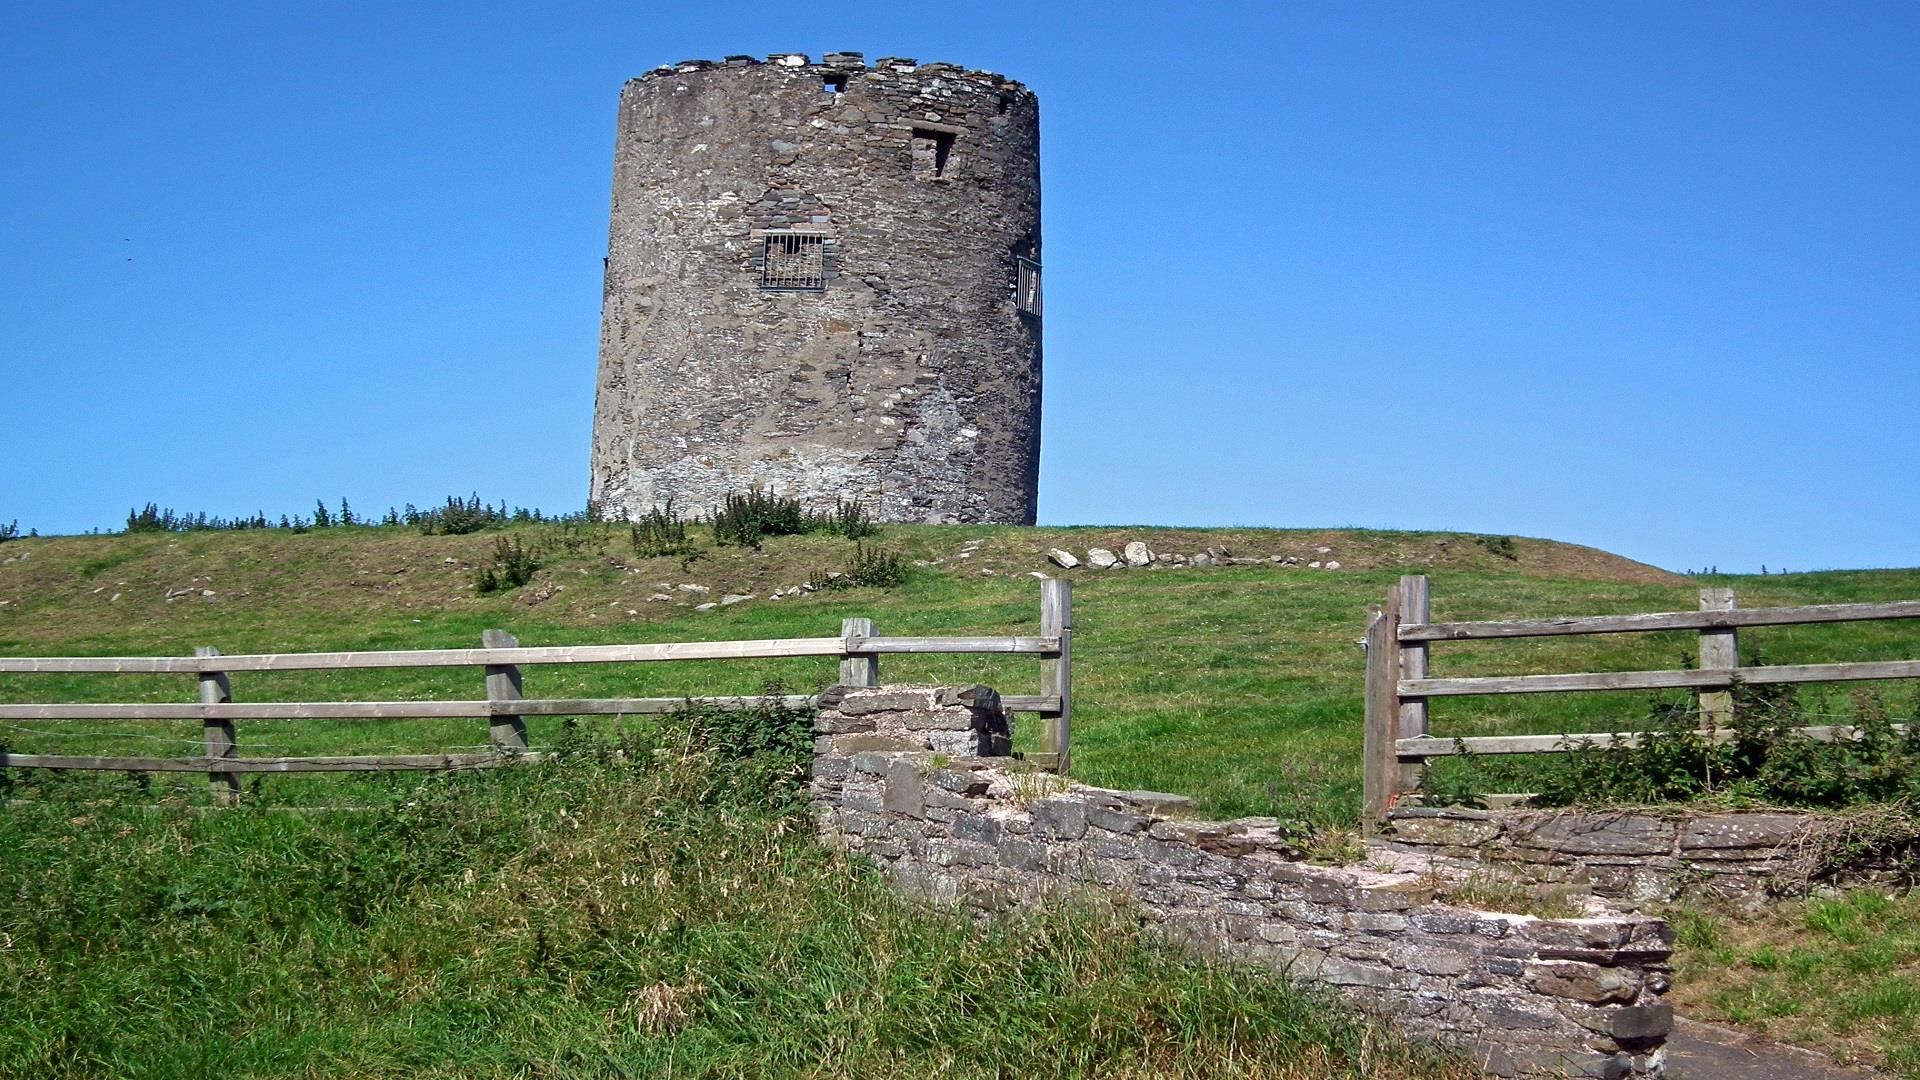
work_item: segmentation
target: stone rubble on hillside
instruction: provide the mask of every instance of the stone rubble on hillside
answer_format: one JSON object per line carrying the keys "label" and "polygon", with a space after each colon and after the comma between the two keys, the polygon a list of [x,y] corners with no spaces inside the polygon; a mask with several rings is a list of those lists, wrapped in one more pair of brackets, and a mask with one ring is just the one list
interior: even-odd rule
{"label": "stone rubble on hillside", "polygon": [[[1044,555],[1050,563],[1063,569],[1073,569],[1083,566],[1098,570],[1121,568],[1161,569],[1191,567],[1271,565],[1339,571],[1343,565],[1337,561],[1316,559],[1310,562],[1297,555],[1235,556],[1225,547],[1215,546],[1191,555],[1166,552],[1156,553],[1142,540],[1126,542],[1118,556],[1108,548],[1095,547],[1088,549],[1084,562],[1072,552],[1059,548],[1047,548]],[[1323,546],[1316,550],[1324,555],[1333,549]]]}

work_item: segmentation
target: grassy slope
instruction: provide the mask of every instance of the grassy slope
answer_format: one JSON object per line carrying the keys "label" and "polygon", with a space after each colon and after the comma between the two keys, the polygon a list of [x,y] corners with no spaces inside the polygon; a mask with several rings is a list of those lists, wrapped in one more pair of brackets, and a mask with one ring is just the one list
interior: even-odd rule
{"label": "grassy slope", "polygon": [[[905,587],[752,601],[706,613],[648,599],[664,582],[760,595],[840,564],[851,544],[830,537],[778,538],[758,552],[712,548],[685,570],[676,559],[633,560],[622,535],[608,530],[599,549],[553,555],[534,583],[507,595],[475,596],[468,569],[494,542],[492,534],[428,538],[403,529],[58,538],[6,544],[0,576],[0,653],[185,653],[204,643],[229,652],[476,645],[482,628],[503,625],[529,644],[834,635],[843,616],[871,615],[882,632],[941,634],[1030,632],[1037,624],[1036,570],[1047,547],[1119,546],[1132,537],[1173,552],[1224,546],[1239,554],[1340,560],[1339,572],[1272,566],[1072,573],[1076,580],[1075,773],[1090,783],[1188,792],[1216,813],[1310,812],[1319,821],[1351,820],[1357,808],[1362,613],[1400,572],[1431,573],[1437,619],[1618,612],[1691,607],[1699,584],[1589,549],[1522,539],[1511,561],[1458,534],[1343,531],[947,528],[890,528],[884,542],[928,563]],[[754,692],[769,677],[810,689],[834,678],[831,661],[811,660],[533,669],[527,692],[552,696]],[[1603,637],[1438,646],[1434,671],[1452,674],[1674,666],[1691,645],[1685,635]],[[1644,695],[1556,695],[1443,701],[1433,708],[1436,734],[1612,729],[1644,715]],[[244,753],[450,749],[484,742],[484,729],[468,722],[242,722]],[[234,686],[240,699],[478,697],[478,672],[451,670],[240,676]],[[1920,626],[1880,624],[1745,632],[1742,643],[1777,662],[1920,656]],[[1896,570],[1738,579],[1743,605],[1920,596],[1920,571]],[[18,723],[0,734],[17,751],[188,752],[198,733],[192,725],[98,725],[125,738],[75,738],[73,727]],[[191,686],[179,677],[0,677],[0,700],[190,700]],[[1016,693],[1036,687],[1030,658],[886,658],[882,676],[891,680],[977,679]],[[557,721],[535,722],[533,740],[549,737]],[[558,529],[535,526],[526,536],[551,541]]]}
{"label": "grassy slope", "polygon": [[1292,990],[1266,972],[1189,964],[1110,912],[1064,910],[983,928],[898,901],[879,877],[812,842],[805,810],[789,797],[802,755],[785,756],[780,774],[662,737],[620,759],[585,755],[523,769],[442,777],[351,777],[360,812],[288,814],[250,806],[207,814],[94,781],[29,791],[0,817],[0,1077],[200,1078],[209,1076],[574,1077],[1035,1077],[1452,1078],[1469,1072],[1397,1041],[1333,1001]]}
{"label": "grassy slope", "polygon": [[[1340,572],[1266,566],[1096,573],[1076,570],[1076,774],[1092,783],[1191,792],[1216,814],[1283,812],[1338,825],[1357,810],[1360,654],[1353,644],[1366,606],[1402,571],[1432,574],[1437,619],[1624,612],[1690,607],[1699,584],[1587,549],[1521,539],[1511,561],[1466,537],[1444,534],[1236,530],[891,528],[884,542],[928,563],[907,586],[746,603],[707,613],[647,599],[665,582],[760,594],[839,564],[850,544],[820,537],[773,540],[762,552],[711,550],[691,565],[626,557],[624,539],[609,533],[600,549],[553,555],[535,583],[505,596],[476,597],[467,578],[493,537],[424,537],[401,530],[40,539],[0,546],[0,642],[5,654],[183,653],[203,643],[231,652],[475,645],[483,627],[507,626],[529,644],[833,635],[843,616],[871,615],[884,633],[1012,633],[1033,627],[1044,548],[1112,546],[1140,537],[1160,551],[1225,546],[1240,554],[1338,558]],[[316,978],[338,1002],[296,999],[330,1017],[314,1038],[339,1048],[404,1042],[355,1001],[353,979],[371,979],[444,901],[431,883],[383,901],[385,916],[325,947],[305,938],[253,943],[269,951],[298,948],[286,978]],[[832,679],[830,661],[533,669],[527,690],[543,695],[753,692],[770,675],[807,688]],[[1691,646],[1683,634],[1439,646],[1435,672],[1454,674],[1673,666]],[[1612,729],[1644,716],[1642,695],[1568,695],[1440,702],[1434,707],[1437,734]],[[464,721],[240,724],[243,753],[443,749],[483,742],[483,730]],[[65,844],[106,845],[109,864],[173,847],[219,850],[221,826],[175,818],[159,833],[112,816],[12,820],[41,848],[39,872],[59,875]],[[246,675],[234,687],[241,699],[478,696],[476,671]],[[1920,656],[1920,626],[1885,624],[1742,632],[1743,644],[1777,663]],[[1745,606],[1920,597],[1920,571],[1890,569],[1734,580]],[[15,750],[192,753],[194,726],[106,724],[76,738],[77,725],[18,724],[0,734]],[[179,677],[0,677],[0,700],[190,700],[192,686]],[[888,658],[882,671],[894,680],[977,679],[1017,692],[1034,685],[1031,659]],[[1684,969],[1758,983],[1774,958],[1698,942],[1683,958]],[[382,781],[272,780],[268,795],[288,801],[358,801]],[[456,1040],[451,1000],[422,990],[401,1026]],[[265,868],[327,857],[337,836],[237,851]],[[1814,1011],[1790,1033],[1810,1040],[1858,1038],[1859,1022]],[[1904,962],[1864,991],[1911,1003],[1920,983]],[[189,963],[188,926],[169,924],[175,937],[146,959],[157,970]],[[1688,1002],[1701,1014],[1752,1020],[1736,996],[1697,993]],[[616,1007],[572,990],[542,1002],[562,1014]],[[533,874],[524,861],[476,870],[499,891]],[[977,961],[1018,967],[1054,945],[1030,943]],[[222,953],[233,980],[214,988],[245,996],[246,980],[265,977]],[[449,945],[427,964],[435,987],[462,963]],[[410,1058],[335,1058],[351,1071],[378,1072]],[[191,878],[192,861],[160,861],[151,876]],[[577,920],[587,908],[562,896],[545,917]],[[121,990],[65,986],[68,1005]],[[80,791],[110,790],[113,782],[47,778]],[[1888,1033],[1911,1029],[1911,1011],[1874,1023]],[[287,1022],[256,1014],[268,1046]],[[557,720],[535,723],[536,746],[556,739]],[[530,1054],[558,1053],[560,1044],[527,1036]],[[734,1036],[704,1028],[702,1037],[723,1050]],[[353,965],[344,958],[366,948],[382,960]],[[503,1043],[477,1042],[472,1053],[501,1054]],[[200,799],[200,785],[180,783],[180,799]],[[1123,981],[1101,983],[1114,994],[1140,993]],[[264,894],[261,908],[305,901]],[[1795,934],[1791,913],[1768,934]],[[769,1038],[819,1039],[811,1029]],[[1151,1073],[1154,1051],[1130,1064]],[[82,967],[82,982],[112,974]],[[778,907],[778,889],[754,902]]]}

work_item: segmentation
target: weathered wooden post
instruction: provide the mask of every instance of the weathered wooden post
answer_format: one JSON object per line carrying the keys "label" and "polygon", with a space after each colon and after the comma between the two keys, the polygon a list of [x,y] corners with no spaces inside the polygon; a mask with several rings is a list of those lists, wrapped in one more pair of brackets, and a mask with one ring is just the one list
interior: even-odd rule
{"label": "weathered wooden post", "polygon": [[[1399,585],[1401,602],[1399,625],[1431,623],[1429,578],[1424,575],[1401,576]],[[1400,698],[1398,709],[1397,739],[1425,737],[1429,729],[1428,701],[1424,698]],[[1427,642],[1397,643],[1400,659],[1399,679],[1404,680],[1425,679],[1429,673],[1429,647]],[[1418,790],[1425,775],[1426,758],[1400,762],[1396,753],[1396,795]]]}
{"label": "weathered wooden post", "polygon": [[1072,683],[1071,672],[1072,641],[1071,580],[1050,578],[1041,582],[1041,636],[1059,638],[1058,655],[1042,658],[1040,692],[1043,697],[1059,697],[1058,709],[1042,714],[1042,745],[1046,754],[1051,755],[1053,771],[1064,776],[1070,768]]}
{"label": "weathered wooden post", "polygon": [[870,618],[849,618],[843,620],[842,635],[846,643],[840,666],[840,683],[845,686],[862,687],[874,687],[879,685],[879,660],[877,652],[855,652],[855,640],[874,636],[874,624]]}
{"label": "weathered wooden post", "polygon": [[[529,749],[523,716],[496,712],[490,715],[490,743],[498,752],[521,753]],[[517,701],[523,698],[522,675],[518,665],[485,665],[487,697],[490,702]],[[520,645],[516,637],[501,629],[483,630],[482,647],[489,649],[515,648]]]}
{"label": "weathered wooden post", "polygon": [[[203,718],[203,744],[206,757],[213,760],[237,757],[237,743],[235,727],[231,719]],[[230,681],[227,672],[202,670],[198,674],[199,701],[203,705],[229,704],[232,699]],[[238,803],[241,791],[238,773],[209,771],[211,795],[216,804],[229,805]],[[196,647],[194,656],[202,658],[220,656],[219,649],[211,647]]]}
{"label": "weathered wooden post", "polygon": [[1366,664],[1363,751],[1363,793],[1364,813],[1368,823],[1376,826],[1383,821],[1396,795],[1398,757],[1395,742],[1399,720],[1398,681],[1401,665],[1397,638],[1401,599],[1400,585],[1390,586],[1386,607],[1369,606],[1366,636]]}
{"label": "weathered wooden post", "polygon": [[[1737,629],[1704,629],[1699,632],[1698,662],[1701,670],[1730,670],[1739,667]],[[1732,726],[1734,715],[1731,688],[1723,690],[1702,690],[1697,697],[1702,725],[1709,729],[1724,729]],[[1700,611],[1733,611],[1737,605],[1737,597],[1731,588],[1711,587],[1700,590]]]}

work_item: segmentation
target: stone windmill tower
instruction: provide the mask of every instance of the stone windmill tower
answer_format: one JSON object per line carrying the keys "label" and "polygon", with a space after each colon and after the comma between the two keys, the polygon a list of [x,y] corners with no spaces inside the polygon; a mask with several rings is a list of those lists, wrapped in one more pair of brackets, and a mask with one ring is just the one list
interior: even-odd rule
{"label": "stone windmill tower", "polygon": [[804,55],[683,62],[630,81],[621,95],[591,464],[591,497],[607,514],[638,514],[667,500],[696,513],[754,485],[828,507],[838,498],[858,498],[880,521],[1033,523],[1036,502],[1041,396],[1040,208],[1037,99],[1018,82],[954,66],[835,53],[814,64]]}

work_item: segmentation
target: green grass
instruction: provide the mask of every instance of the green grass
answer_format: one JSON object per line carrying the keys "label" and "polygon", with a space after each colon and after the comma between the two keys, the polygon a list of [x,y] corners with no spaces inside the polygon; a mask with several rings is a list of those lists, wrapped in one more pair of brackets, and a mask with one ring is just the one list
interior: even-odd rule
{"label": "green grass", "polygon": [[[708,583],[715,591],[765,592],[846,559],[852,542],[818,537],[774,538],[762,550],[712,549],[684,570],[678,560],[626,558],[623,537],[610,529],[604,551],[551,557],[533,586],[498,596],[474,595],[466,568],[485,556],[491,536],[425,537],[397,529],[56,539],[9,544],[36,554],[0,574],[0,649],[16,653],[183,653],[202,643],[229,651],[470,646],[488,625],[506,626],[528,644],[832,635],[844,616],[871,615],[884,633],[948,634],[1029,632],[1037,622],[1037,586],[1023,571],[1044,565],[1038,553],[1057,542],[1083,549],[1137,535],[1160,549],[1197,550],[1220,543],[1248,553],[1314,552],[1327,545],[1352,569],[1334,572],[1260,566],[1077,575],[1075,772],[1089,783],[1183,791],[1223,814],[1271,813],[1277,792],[1296,792],[1309,762],[1315,804],[1328,821],[1352,820],[1357,806],[1361,613],[1410,562],[1433,575],[1437,619],[1647,610],[1689,606],[1696,585],[1580,549],[1521,540],[1518,562],[1437,534],[1377,534],[890,528],[881,542],[932,565],[897,590],[860,590],[743,604],[706,614],[646,599],[663,583]],[[833,679],[831,660],[532,669],[528,692],[561,696],[752,692],[770,678],[808,689]],[[1691,645],[1685,634],[1447,644],[1435,648],[1435,671],[1450,674],[1672,666]],[[1433,724],[1437,735],[1612,729],[1645,718],[1641,695],[1558,695],[1438,701]],[[242,723],[244,753],[297,753],[451,749],[485,742],[478,725],[461,722]],[[478,672],[452,670],[248,675],[234,684],[241,699],[477,697]],[[1748,632],[1742,639],[1776,662],[1915,656],[1916,634],[1909,623]],[[1892,571],[1740,580],[1744,605],[1920,595],[1920,572]],[[0,680],[4,700],[182,700],[192,687],[179,678],[37,676]],[[71,726],[17,725],[4,736],[16,750],[137,753],[192,745],[193,726],[111,726],[127,739],[73,738]],[[1035,686],[1035,664],[1024,658],[886,658],[885,679],[979,679],[1015,693]],[[163,593],[188,586],[194,593],[166,604]],[[113,573],[82,570],[117,558]],[[963,542],[982,541],[963,561]],[[552,727],[535,721],[536,742]]]}
{"label": "green grass", "polygon": [[[887,527],[879,545],[923,563],[900,588],[846,590],[768,602],[766,593],[846,562],[854,543],[822,536],[772,538],[760,550],[705,546],[695,560],[632,558],[622,529],[603,529],[600,549],[548,554],[532,585],[498,595],[475,595],[469,579],[499,533],[434,538],[394,528],[23,540],[7,547],[33,556],[0,569],[0,652],[16,654],[184,654],[201,644],[232,652],[473,646],[490,625],[537,644],[837,635],[842,617],[871,616],[882,633],[942,635],[1035,632],[1045,548],[1116,547],[1137,536],[1157,549],[1192,552],[1223,545],[1241,554],[1340,559],[1337,573],[1272,565],[1099,573],[1075,570],[1075,776],[1092,784],[1178,791],[1222,816],[1283,812],[1335,826],[1358,818],[1363,610],[1403,571],[1429,572],[1439,620],[1645,611],[1695,607],[1700,584],[1735,583],[1744,606],[1920,597],[1920,570],[1865,571],[1733,579],[1683,579],[1587,549],[1521,538],[1511,560],[1455,534],[1317,531]],[[756,692],[770,678],[807,691],[836,677],[831,659],[529,668],[526,692],[546,696],[630,696]],[[1440,644],[1433,651],[1437,675],[1674,667],[1694,646],[1685,633]],[[1436,736],[1625,729],[1647,721],[1645,695],[1583,694],[1437,700],[1432,711]],[[485,743],[484,726],[470,721],[241,722],[243,754],[448,751]],[[479,671],[449,670],[240,675],[233,684],[239,700],[480,697]],[[1920,625],[1884,623],[1743,631],[1743,647],[1779,663],[1920,657]],[[18,752],[190,753],[199,733],[193,725],[15,725],[0,734]],[[0,676],[0,700],[191,700],[191,682],[174,676]],[[1014,694],[1037,690],[1037,663],[1024,657],[886,657],[882,678],[903,681],[977,680]],[[692,582],[761,598],[708,613],[647,599],[662,585]],[[1843,709],[1844,691],[1810,695],[1812,713]],[[559,535],[557,526],[512,529],[536,546]],[[558,721],[532,721],[534,744],[550,738]],[[1912,688],[1893,688],[1891,707],[1911,709]],[[182,587],[193,592],[168,604],[163,594]]]}
{"label": "green grass", "polygon": [[[748,1075],[1429,1075],[1402,1047],[1253,973],[1182,965],[1117,921],[1089,912],[981,930],[897,906],[874,878],[808,843],[805,820],[711,793],[720,780],[693,765],[641,772],[599,762],[481,776],[266,778],[240,811],[208,812],[203,780],[33,775],[1,818],[0,1075]],[[766,601],[767,592],[845,565],[853,542],[822,536],[776,537],[757,550],[703,546],[695,559],[632,557],[622,528],[559,552],[557,526],[510,530],[540,549],[544,566],[525,588],[477,596],[470,580],[498,534],[426,537],[405,529],[41,538],[8,543],[0,570],[0,654],[137,654],[461,647],[497,625],[530,645],[835,635],[844,616],[871,616],[883,634],[951,635],[1035,632],[1044,549],[1147,542],[1155,549],[1340,560],[1337,573],[1274,565],[1073,574],[1075,589],[1075,776],[1090,783],[1190,793],[1210,815],[1277,814],[1336,832],[1358,818],[1363,613],[1402,572],[1429,573],[1438,620],[1687,610],[1703,584],[1735,584],[1743,606],[1920,598],[1920,570],[1685,580],[1599,552],[1522,537],[1506,547],[1441,532],[886,527],[878,543],[919,563],[903,585]],[[1858,993],[1787,1034],[1900,1055],[1918,977],[1902,944],[1876,951],[1802,924],[1791,934]],[[835,678],[832,660],[529,668],[525,690],[540,697],[754,693],[770,678],[809,690]],[[1675,667],[1693,646],[1686,634],[1439,644],[1433,672],[1450,675]],[[1645,696],[1589,694],[1437,701],[1432,728],[1440,736],[1627,729],[1647,720]],[[240,722],[245,754],[420,752],[484,744],[483,722]],[[239,700],[481,697],[478,670],[236,675]],[[1920,657],[1920,625],[1885,623],[1742,631],[1743,648],[1777,664]],[[22,753],[193,754],[196,725],[13,723],[0,739]],[[0,676],[0,701],[192,701],[182,676]],[[1032,658],[885,657],[887,681],[982,681],[1014,694],[1036,688]],[[1756,940],[1682,989],[1738,969],[1776,1009],[1792,1008],[1794,947]],[[687,581],[761,598],[705,614],[650,595]],[[1893,940],[1911,901],[1855,919],[1870,940]],[[532,720],[536,748],[562,741],[562,720]],[[1843,709],[1844,689],[1807,698],[1813,712]],[[1702,1004],[1731,1018],[1773,1023],[1762,1011]],[[1720,963],[1695,936],[1680,963]],[[1911,687],[1891,690],[1892,708],[1912,709]],[[290,805],[359,809],[294,814]]]}
{"label": "green grass", "polygon": [[1327,997],[1291,989],[1269,972],[1187,962],[1110,910],[1065,908],[985,926],[903,904],[874,872],[812,843],[808,815],[793,795],[798,767],[750,769],[689,749],[671,728],[624,744],[625,755],[584,752],[523,769],[431,777],[343,778],[356,813],[292,813],[259,800],[239,809],[208,813],[115,779],[26,787],[0,818],[0,1075],[26,1077],[379,1076],[730,1077],[1467,1077],[1468,1069],[1402,1043]]}
{"label": "green grass", "polygon": [[1866,889],[1789,905],[1758,919],[1735,919],[1697,911],[1678,912],[1673,919],[1679,938],[1674,1000],[1690,1015],[1735,1023],[1788,1041],[1819,1046],[1846,1060],[1874,1061],[1903,1077],[1920,1077],[1920,1052],[1915,1039],[1920,1021],[1920,897],[1890,895]]}

